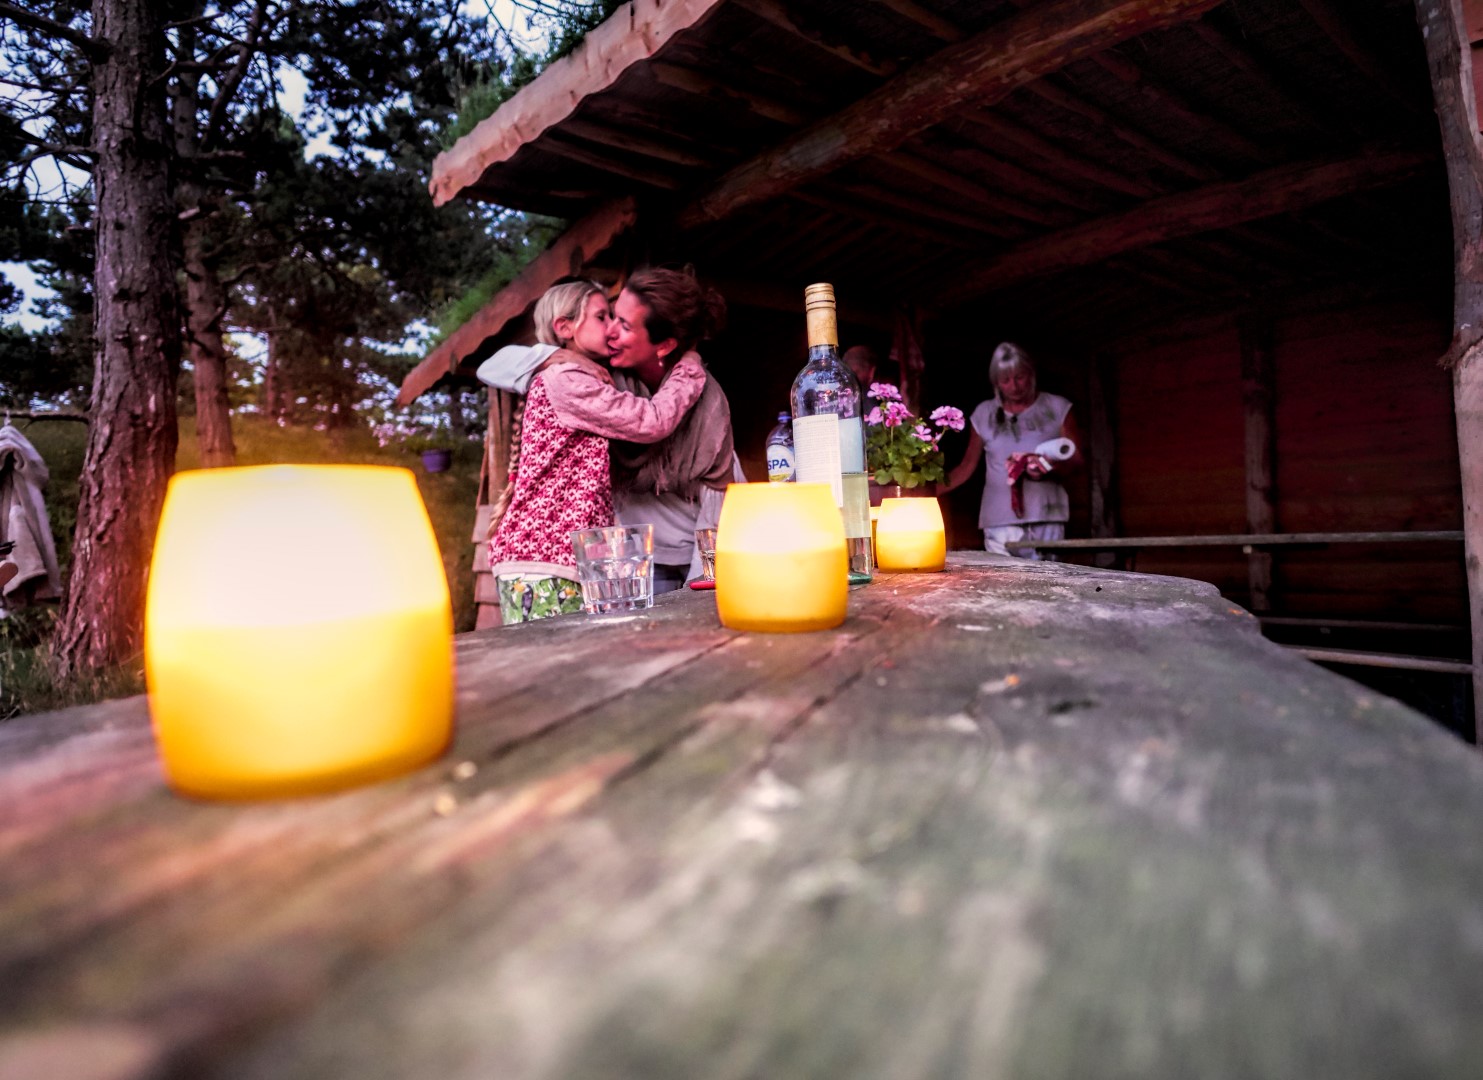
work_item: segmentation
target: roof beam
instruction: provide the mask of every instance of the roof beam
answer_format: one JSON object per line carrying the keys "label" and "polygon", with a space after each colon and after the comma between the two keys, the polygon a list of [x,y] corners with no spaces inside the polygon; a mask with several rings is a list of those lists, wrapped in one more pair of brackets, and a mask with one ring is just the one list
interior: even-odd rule
{"label": "roof beam", "polygon": [[971,112],[961,115],[960,122],[983,130],[1000,146],[1007,144],[1036,155],[1059,171],[1058,175],[1072,177],[1094,187],[1103,187],[1138,199],[1159,193],[1161,189],[1148,179],[1131,176],[1080,154],[1064,150],[1061,146],[1030,129],[1007,118],[990,112]]}
{"label": "roof beam", "polygon": [[966,35],[949,20],[925,8],[911,0],[878,0],[880,5],[891,10],[917,25],[941,40],[955,42],[962,40]]}
{"label": "roof beam", "polygon": [[764,20],[851,65],[879,76],[894,75],[900,66],[892,60],[873,57],[800,20],[799,14],[778,0],[735,0],[736,4]]}
{"label": "roof beam", "polygon": [[1181,96],[1169,90],[1148,75],[1136,64],[1121,56],[1108,52],[1094,58],[1094,63],[1159,106],[1177,115],[1183,122],[1224,142],[1235,156],[1270,163],[1279,160],[1274,153],[1244,135],[1229,124],[1196,108]]}
{"label": "roof beam", "polygon": [[1001,23],[941,51],[840,112],[809,127],[732,171],[679,215],[679,225],[689,227],[721,219],[750,204],[765,201],[860,158],[890,150],[969,105],[985,106],[1003,99],[1015,89],[1064,66],[1146,32],[1188,20],[1217,5],[1221,0],[1055,0],[1011,15]]}
{"label": "roof beam", "polygon": [[657,60],[648,64],[648,69],[656,81],[663,85],[686,92],[734,102],[761,117],[791,126],[798,126],[808,122],[811,116],[788,102],[752,90],[739,88],[724,80],[699,69]]}
{"label": "roof beam", "polygon": [[1411,177],[1435,161],[1432,156],[1416,149],[1370,149],[1352,157],[1276,167],[1241,181],[1213,184],[1193,191],[1153,199],[1132,210],[1076,226],[1018,246],[997,257],[946,296],[944,306],[959,303],[1031,278],[1097,263],[1119,253],[1181,237],[1205,233],[1304,208],[1356,191],[1391,185]]}
{"label": "roof beam", "polygon": [[1173,152],[1127,124],[1120,122],[1104,109],[1073,94],[1048,79],[1041,79],[1027,88],[1036,95],[1062,109],[1084,117],[1125,143],[1141,151],[1167,167],[1198,180],[1212,180],[1220,177],[1218,171]]}
{"label": "roof beam", "polygon": [[633,226],[637,217],[636,202],[630,197],[606,204],[573,225],[461,327],[438,345],[403,381],[395,401],[399,407],[407,405],[443,379],[458,374],[464,361],[481,355],[512,321],[520,317],[556,279],[579,272],[594,258],[609,247],[618,235]]}
{"label": "roof beam", "polygon": [[1393,71],[1366,45],[1354,33],[1343,15],[1330,0],[1298,0],[1299,5],[1303,8],[1333,44],[1352,64],[1405,109],[1414,113],[1430,113],[1430,102],[1424,102],[1402,85]]}
{"label": "roof beam", "polygon": [[489,167],[507,159],[547,129],[567,118],[585,97],[610,87],[632,66],[655,55],[675,35],[699,23],[725,0],[632,0],[587,35],[583,42],[569,55],[558,60],[451,148],[436,157],[429,186],[435,205],[443,205],[462,190],[476,183]]}

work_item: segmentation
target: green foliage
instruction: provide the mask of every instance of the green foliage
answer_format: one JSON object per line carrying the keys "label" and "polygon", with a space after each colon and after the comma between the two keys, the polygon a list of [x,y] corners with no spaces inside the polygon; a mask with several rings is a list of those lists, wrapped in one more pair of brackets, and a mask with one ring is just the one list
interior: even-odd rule
{"label": "green foliage", "polygon": [[491,267],[469,288],[434,314],[432,321],[434,330],[431,344],[436,345],[462,326],[480,310],[532,260],[542,252],[559,233],[563,223],[555,219],[531,215],[520,215],[511,220],[507,236],[511,249],[496,252]]}
{"label": "green foliage", "polygon": [[516,0],[515,7],[525,9],[531,27],[547,32],[549,44],[544,56],[534,57],[516,48],[509,34],[504,35],[504,47],[490,57],[479,71],[464,83],[456,95],[453,119],[438,135],[438,145],[446,150],[491,115],[507,100],[536,77],[550,64],[572,52],[589,32],[613,14],[627,0],[547,0],[533,4]]}
{"label": "green foliage", "polygon": [[[909,489],[944,480],[945,475],[944,455],[938,446],[941,432],[934,432],[899,401],[899,391],[893,387],[873,383],[869,397],[880,403],[866,416],[866,467],[876,484],[895,484]],[[928,434],[927,438],[920,437],[919,431]]]}
{"label": "green foliage", "polygon": [[[240,464],[327,463],[391,465],[412,469],[432,521],[450,584],[456,630],[472,630],[475,614],[471,591],[475,502],[482,444],[463,440],[444,443],[453,450],[453,468],[441,474],[423,472],[416,453],[396,443],[381,446],[370,431],[361,427],[326,432],[276,424],[260,417],[236,417],[234,427]],[[20,609],[0,621],[0,719],[140,693],[144,688],[141,664],[138,660],[92,677],[57,685],[47,665],[47,639],[58,615],[56,606]],[[87,436],[84,424],[49,421],[17,424],[42,455],[52,473],[45,495],[64,576],[69,565],[78,496],[78,485]],[[183,421],[177,469],[196,468],[199,460],[193,423]]]}

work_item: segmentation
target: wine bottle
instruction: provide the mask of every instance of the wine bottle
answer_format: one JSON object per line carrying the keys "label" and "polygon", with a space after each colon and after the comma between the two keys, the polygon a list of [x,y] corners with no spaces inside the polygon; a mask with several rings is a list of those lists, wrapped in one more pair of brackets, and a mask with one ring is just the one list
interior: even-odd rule
{"label": "wine bottle", "polygon": [[852,585],[871,581],[873,557],[863,430],[863,394],[853,374],[840,362],[834,289],[830,283],[810,284],[804,291],[810,359],[792,383],[791,401],[797,482],[829,483],[843,516]]}

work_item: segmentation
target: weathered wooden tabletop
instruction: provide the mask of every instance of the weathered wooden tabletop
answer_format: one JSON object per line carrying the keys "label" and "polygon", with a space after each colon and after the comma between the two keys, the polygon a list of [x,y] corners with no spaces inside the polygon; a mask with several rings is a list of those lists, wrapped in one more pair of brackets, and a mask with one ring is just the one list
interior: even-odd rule
{"label": "weathered wooden tabletop", "polygon": [[569,617],[461,638],[458,734],[449,756],[415,775],[335,797],[245,806],[188,803],[162,787],[142,699],[8,722],[0,738],[0,1078],[702,1078],[1483,1077],[1483,762],[1424,718],[1264,642],[1251,617],[1196,582],[959,555],[946,574],[885,577],[852,594],[850,619],[837,631],[793,636],[740,635],[719,628],[710,594],[673,595],[640,617]]}

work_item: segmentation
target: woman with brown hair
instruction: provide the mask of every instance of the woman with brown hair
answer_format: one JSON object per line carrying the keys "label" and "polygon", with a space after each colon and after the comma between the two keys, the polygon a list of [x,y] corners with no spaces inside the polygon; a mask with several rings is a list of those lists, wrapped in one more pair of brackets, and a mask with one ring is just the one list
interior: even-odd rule
{"label": "woman with brown hair", "polygon": [[[740,477],[734,454],[729,404],[717,381],[707,372],[703,393],[670,437],[652,445],[612,442],[614,508],[620,524],[654,524],[656,592],[668,591],[701,574],[695,543],[696,529],[716,527],[726,486]],[[647,268],[631,275],[614,305],[606,338],[617,385],[645,398],[655,392],[677,360],[724,329],[726,309],[723,296],[699,282],[689,269]]]}

